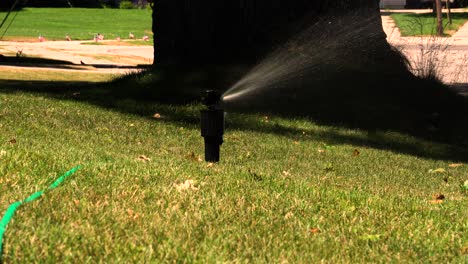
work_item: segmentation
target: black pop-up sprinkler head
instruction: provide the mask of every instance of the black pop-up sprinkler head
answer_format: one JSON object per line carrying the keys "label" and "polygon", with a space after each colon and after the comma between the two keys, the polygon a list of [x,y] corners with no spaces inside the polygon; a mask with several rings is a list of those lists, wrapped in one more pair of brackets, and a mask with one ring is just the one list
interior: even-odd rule
{"label": "black pop-up sprinkler head", "polygon": [[223,142],[224,126],[224,112],[221,106],[221,95],[218,91],[214,90],[207,90],[203,98],[203,104],[208,108],[201,110],[201,136],[204,137],[205,149],[205,160],[209,162],[218,162],[220,158],[220,146]]}

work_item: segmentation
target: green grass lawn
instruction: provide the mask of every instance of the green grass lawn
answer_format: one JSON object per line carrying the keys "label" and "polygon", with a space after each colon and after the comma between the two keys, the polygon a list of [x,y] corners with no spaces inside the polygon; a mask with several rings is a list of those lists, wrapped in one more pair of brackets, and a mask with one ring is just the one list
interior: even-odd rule
{"label": "green grass lawn", "polygon": [[[397,27],[400,29],[402,36],[427,36],[436,34],[436,20],[435,16],[431,13],[420,14],[408,13],[394,13],[390,16],[395,22]],[[451,15],[453,20],[452,25],[449,25],[447,18],[445,13],[443,22],[444,26],[444,34],[449,36],[456,32],[458,28],[465,24],[468,20],[468,13],[452,13]]]}
{"label": "green grass lawn", "polygon": [[[36,40],[41,33],[47,40],[64,40],[67,33],[73,40],[91,40],[98,33],[104,34],[105,39],[115,39],[118,35],[123,39],[128,38],[129,32],[133,32],[136,38],[141,39],[145,34],[152,37],[151,22],[151,10],[143,9],[97,9],[75,8],[25,8],[19,12],[4,37],[4,39],[11,40],[17,39]],[[12,13],[6,23],[6,25],[14,18],[15,14]],[[1,11],[0,15],[2,18],[7,14]],[[3,34],[3,27],[0,33]]]}
{"label": "green grass lawn", "polygon": [[[199,103],[175,105],[98,96],[101,88],[80,91],[81,87],[49,83],[41,85],[27,82],[20,85],[0,84],[0,215],[12,203],[48,186],[58,175],[79,164],[83,167],[60,187],[36,201],[20,208],[5,235],[4,258],[6,262],[184,262],[275,262],[312,263],[321,261],[332,263],[442,262],[461,263],[466,262],[468,249],[466,182],[468,178],[468,164],[455,157],[467,149],[420,139],[392,131],[377,131],[373,133],[336,126],[319,125],[311,119],[228,113],[226,133],[219,164],[210,165],[199,160],[203,155],[203,143],[198,126]],[[433,195],[444,194],[445,200],[436,200]],[[107,103],[99,106],[92,100],[100,100]],[[158,112],[161,118],[153,117]]]}
{"label": "green grass lawn", "polygon": [[73,81],[78,82],[82,81],[87,82],[103,82],[112,80],[115,76],[111,74],[94,73],[74,71],[52,71],[48,69],[43,70],[23,68],[19,70],[14,68],[9,69],[2,69],[0,72],[0,81],[8,80],[27,81]]}

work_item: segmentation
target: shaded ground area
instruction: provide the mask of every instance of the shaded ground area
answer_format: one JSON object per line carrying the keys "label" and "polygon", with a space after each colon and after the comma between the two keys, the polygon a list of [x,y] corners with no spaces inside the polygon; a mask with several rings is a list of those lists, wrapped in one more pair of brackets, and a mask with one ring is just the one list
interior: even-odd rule
{"label": "shaded ground area", "polygon": [[[440,107],[440,116],[433,116],[428,103],[424,101],[411,103],[411,99],[395,101],[400,95],[393,96],[387,101],[373,98],[375,94],[364,96],[365,90],[362,94],[350,93],[342,97],[331,95],[325,90],[321,94],[307,95],[318,98],[292,107],[290,103],[287,108],[283,108],[292,97],[285,98],[281,101],[275,100],[276,108],[265,108],[258,104],[249,104],[250,112],[243,108],[241,112],[262,113],[266,116],[273,114],[293,118],[305,118],[324,125],[331,126],[327,132],[316,136],[326,139],[328,144],[353,144],[434,159],[468,161],[468,143],[466,139],[466,111],[459,105],[453,104],[457,97],[447,97],[447,101],[443,101],[435,107]],[[236,75],[242,75],[245,69],[240,66],[223,68],[174,69],[169,67],[135,75],[126,76],[109,84],[92,84],[84,82],[42,82],[38,81],[26,82],[19,81],[0,83],[1,93],[29,92],[64,100],[77,100],[120,112],[135,114],[144,118],[152,119],[155,112],[165,117],[159,121],[176,123],[181,126],[198,126],[199,118],[190,105],[199,103],[203,91],[215,82],[219,84],[231,82],[230,78]],[[265,122],[261,124],[247,115],[234,115],[227,114],[227,130],[244,130],[275,134],[293,138],[302,133],[313,135],[318,132],[306,131],[301,128],[284,127],[273,122]],[[338,133],[332,127],[345,127],[362,129],[368,132],[366,137],[357,137]],[[448,144],[448,150],[440,150],[432,146],[431,142],[440,142]],[[407,141],[404,134],[423,139],[416,145],[413,140]],[[388,134],[388,131],[399,132],[403,135]],[[218,76],[215,81],[209,76]],[[179,106],[189,105],[188,109]]]}
{"label": "shaded ground area", "polygon": [[121,74],[133,72],[142,68],[138,65],[152,65],[153,51],[153,46],[133,46],[111,45],[82,45],[83,41],[61,41],[39,42],[20,42],[2,41],[0,44],[0,53],[5,57],[0,57],[0,70],[3,66],[26,67],[34,67],[49,68],[52,70],[75,70],[104,73]]}

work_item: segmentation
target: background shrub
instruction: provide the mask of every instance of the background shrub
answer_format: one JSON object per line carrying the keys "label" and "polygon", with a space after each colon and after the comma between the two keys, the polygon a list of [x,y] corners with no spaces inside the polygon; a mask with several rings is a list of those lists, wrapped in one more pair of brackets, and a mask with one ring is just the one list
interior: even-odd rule
{"label": "background shrub", "polygon": [[119,5],[119,8],[122,9],[131,9],[135,8],[134,4],[130,1],[124,0],[126,1],[121,1]]}

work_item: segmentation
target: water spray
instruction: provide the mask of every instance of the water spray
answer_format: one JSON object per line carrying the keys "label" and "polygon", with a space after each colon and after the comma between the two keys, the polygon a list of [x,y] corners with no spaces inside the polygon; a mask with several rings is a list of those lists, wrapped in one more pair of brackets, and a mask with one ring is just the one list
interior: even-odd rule
{"label": "water spray", "polygon": [[224,126],[224,111],[221,105],[221,95],[218,91],[214,90],[207,90],[203,99],[203,103],[206,107],[206,109],[201,110],[201,136],[204,137],[205,149],[205,160],[209,162],[218,162],[220,158],[220,146],[223,142]]}

